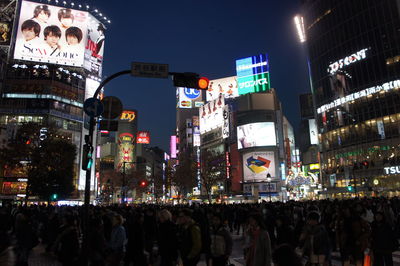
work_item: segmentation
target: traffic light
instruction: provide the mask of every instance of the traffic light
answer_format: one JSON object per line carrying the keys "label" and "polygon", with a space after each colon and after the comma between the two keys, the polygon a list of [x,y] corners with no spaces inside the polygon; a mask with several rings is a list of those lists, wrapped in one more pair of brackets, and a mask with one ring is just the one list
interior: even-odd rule
{"label": "traffic light", "polygon": [[347,189],[349,192],[353,192],[353,186],[349,185],[348,187],[347,185]]}
{"label": "traffic light", "polygon": [[198,74],[194,73],[184,72],[186,73],[174,73],[173,76],[173,82],[175,87],[181,87],[192,88],[200,90],[207,90],[208,88],[209,83],[209,79],[205,77],[200,77]]}
{"label": "traffic light", "polygon": [[140,182],[140,187],[146,187],[147,185],[147,181],[143,180],[141,181]]}
{"label": "traffic light", "polygon": [[93,150],[91,146],[87,144],[85,144],[83,145],[82,156],[82,170],[84,170],[86,171],[91,169],[93,162],[92,156],[92,152]]}
{"label": "traffic light", "polygon": [[53,195],[52,193],[51,199],[53,200],[57,200],[58,196],[55,192]]}

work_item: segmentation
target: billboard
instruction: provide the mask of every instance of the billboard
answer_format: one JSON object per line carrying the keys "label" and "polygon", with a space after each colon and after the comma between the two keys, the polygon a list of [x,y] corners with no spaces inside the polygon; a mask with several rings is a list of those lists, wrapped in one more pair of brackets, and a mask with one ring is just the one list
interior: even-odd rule
{"label": "billboard", "polygon": [[129,123],[135,120],[136,116],[136,112],[131,110],[124,110],[121,114],[119,118],[119,120],[126,122],[130,122]]}
{"label": "billboard", "polygon": [[86,79],[85,90],[85,100],[89,98],[93,97],[94,94],[100,84],[101,83],[97,81],[89,78]]}
{"label": "billboard", "polygon": [[125,132],[118,135],[118,162],[117,169],[123,171],[123,169],[127,170],[131,169],[133,164],[132,163],[134,160],[135,138],[133,134]]}
{"label": "billboard", "polygon": [[238,149],[262,146],[276,146],[276,141],[275,126],[274,122],[259,122],[257,123],[253,123],[242,125],[237,127],[237,137]]}
{"label": "billboard", "polygon": [[177,158],[177,148],[176,150],[177,143],[177,139],[176,135],[172,135],[170,138],[170,153],[171,159],[173,159]]}
{"label": "billboard", "polygon": [[218,79],[210,80],[208,89],[206,94],[206,98],[207,102],[211,101],[218,98],[221,93],[223,94],[224,98],[233,98],[239,96],[238,89],[237,77],[235,75],[231,77],[222,78]]}
{"label": "billboard", "polygon": [[251,181],[255,182],[260,181],[266,181],[267,175],[270,174],[271,178],[276,178],[275,171],[275,155],[273,151],[265,151],[263,152],[250,152],[243,154],[243,161],[244,181]]}
{"label": "billboard", "polygon": [[316,120],[314,119],[309,119],[309,127],[310,141],[311,145],[317,145],[318,143],[318,134]]}
{"label": "billboard", "polygon": [[88,15],[87,32],[87,41],[85,46],[84,57],[84,68],[88,70],[92,74],[100,77],[102,73],[102,67],[104,51],[105,33],[106,27],[93,16],[90,14]]}
{"label": "billboard", "polygon": [[85,46],[87,38],[87,27],[89,16],[88,12],[33,2],[26,1],[22,1],[16,37],[14,53],[14,59],[19,59],[29,61],[41,62],[72,66],[78,67],[82,67],[84,63]]}
{"label": "billboard", "polygon": [[149,131],[138,131],[137,136],[137,143],[144,144],[150,144],[150,135]]}
{"label": "billboard", "polygon": [[269,65],[269,63],[267,54],[262,54],[237,60],[236,61],[236,67],[238,87],[238,91],[239,95],[248,94],[246,93],[262,92],[270,90]]}
{"label": "billboard", "polygon": [[197,105],[196,103],[202,102],[202,91],[196,89],[183,87],[179,87],[177,88],[178,92],[178,107],[181,108],[191,108],[198,107],[198,103]]}
{"label": "billboard", "polygon": [[213,129],[219,128],[223,126],[224,122],[223,114],[224,110],[225,103],[224,96],[223,98],[221,93],[218,98],[210,102],[199,108],[200,126],[200,133],[203,134]]}
{"label": "billboard", "polygon": [[0,0],[0,8],[1,12],[0,21],[0,46],[6,46],[10,45],[11,38],[12,34],[14,17],[15,17],[15,9],[17,1],[7,0]]}

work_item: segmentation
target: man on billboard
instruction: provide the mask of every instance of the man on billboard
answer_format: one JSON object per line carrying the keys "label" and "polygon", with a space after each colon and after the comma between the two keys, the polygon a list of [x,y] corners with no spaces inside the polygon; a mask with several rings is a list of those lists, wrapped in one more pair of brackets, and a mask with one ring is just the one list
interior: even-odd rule
{"label": "man on billboard", "polygon": [[[48,24],[49,17],[51,16],[51,12],[48,6],[46,5],[40,5],[36,6],[33,12],[33,15],[32,20],[38,23],[43,30]],[[41,33],[41,37],[43,37],[43,33]]]}
{"label": "man on billboard", "polygon": [[59,41],[61,37],[61,31],[59,27],[55,25],[50,25],[52,26],[47,26],[44,30],[44,39],[47,46],[45,46],[44,51],[51,56],[51,55],[55,55],[58,49],[58,52],[62,51],[61,50],[61,46],[59,43]]}

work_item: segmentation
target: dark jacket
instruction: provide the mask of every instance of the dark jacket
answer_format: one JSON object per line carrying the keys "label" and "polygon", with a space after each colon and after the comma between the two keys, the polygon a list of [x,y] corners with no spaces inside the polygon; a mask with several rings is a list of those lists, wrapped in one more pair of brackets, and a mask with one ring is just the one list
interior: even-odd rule
{"label": "dark jacket", "polygon": [[228,257],[232,253],[232,249],[233,243],[232,238],[229,232],[225,227],[221,225],[219,228],[214,228],[211,232],[211,242],[210,246],[211,256],[214,257],[219,257],[224,256]]}
{"label": "dark jacket", "polygon": [[160,256],[165,259],[173,261],[176,261],[178,256],[178,247],[177,230],[175,224],[170,221],[166,221],[162,223],[160,223],[159,228],[158,238],[159,250]]}
{"label": "dark jacket", "polygon": [[372,243],[371,241],[372,249],[376,252],[387,253],[391,253],[397,249],[398,245],[396,237],[394,232],[391,227],[387,222],[383,222],[379,223],[375,221],[372,224]]}

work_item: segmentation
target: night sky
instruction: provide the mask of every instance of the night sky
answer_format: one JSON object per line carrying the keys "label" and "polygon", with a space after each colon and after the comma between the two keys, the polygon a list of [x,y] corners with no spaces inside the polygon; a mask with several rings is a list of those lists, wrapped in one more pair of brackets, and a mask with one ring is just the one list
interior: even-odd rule
{"label": "night sky", "polygon": [[[234,60],[262,53],[268,53],[270,61],[270,72],[271,86],[277,90],[286,115],[296,130],[300,120],[298,94],[309,91],[305,50],[299,42],[292,17],[299,11],[299,0],[270,1],[262,0],[212,0],[194,1],[190,0],[148,1],[97,0],[86,3],[97,8],[111,20],[106,35],[103,71],[105,77],[119,71],[129,69],[132,61],[169,64],[171,72],[195,72],[213,79],[236,75]],[[138,110],[138,119],[139,130],[150,130],[152,139],[151,145],[160,147],[169,152],[169,136],[174,134],[176,111],[175,89],[171,79],[153,79],[124,76],[110,82],[105,91],[106,95],[112,95],[121,98],[125,109],[132,108]]]}

